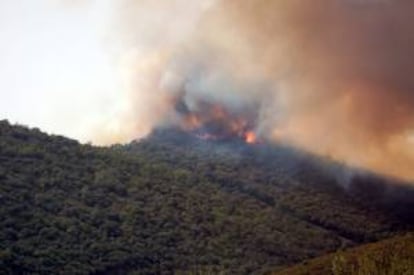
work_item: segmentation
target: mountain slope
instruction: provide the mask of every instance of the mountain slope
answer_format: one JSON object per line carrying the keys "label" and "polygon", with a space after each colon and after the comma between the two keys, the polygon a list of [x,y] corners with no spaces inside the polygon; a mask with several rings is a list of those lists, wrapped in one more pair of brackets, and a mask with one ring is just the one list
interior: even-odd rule
{"label": "mountain slope", "polygon": [[91,274],[136,273],[140,274],[192,272],[262,273],[343,248],[369,241],[380,239],[411,228],[406,215],[390,211],[381,195],[368,203],[358,194],[336,184],[335,179],[320,166],[312,166],[308,155],[286,148],[277,148],[273,151],[266,147],[253,147],[232,143],[228,144],[200,141],[181,133],[171,131],[156,133],[146,140],[128,145],[109,148],[97,148],[58,136],[49,136],[35,129],[9,125],[6,121],[1,121],[0,127],[0,214],[3,218],[0,222],[0,269],[10,273],[38,273]]}
{"label": "mountain slope", "polygon": [[409,275],[414,273],[414,235],[411,234],[399,236],[371,244],[364,245],[359,247],[347,250],[343,252],[339,252],[320,257],[283,270],[278,272],[270,273],[274,275],[341,275],[350,274],[394,274]]}

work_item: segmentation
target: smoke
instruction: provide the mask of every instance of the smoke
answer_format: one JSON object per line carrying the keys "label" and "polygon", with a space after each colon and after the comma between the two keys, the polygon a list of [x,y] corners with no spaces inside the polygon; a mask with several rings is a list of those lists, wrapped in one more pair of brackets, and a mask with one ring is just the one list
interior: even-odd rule
{"label": "smoke", "polygon": [[124,99],[124,103],[119,112],[114,116],[112,120],[98,126],[94,131],[93,138],[96,143],[106,144],[116,142],[125,142],[145,136],[157,126],[167,124],[171,114],[171,110],[178,87],[185,77],[184,72],[187,64],[175,62],[181,50],[189,43],[203,13],[214,2],[210,0],[189,2],[184,0],[162,1],[139,0],[141,1],[123,0],[111,2],[113,24],[107,39],[114,56],[119,60],[119,67],[121,68],[125,89],[118,95]]}
{"label": "smoke", "polygon": [[414,58],[414,18],[412,14],[414,2],[407,0],[316,0],[312,1],[290,0],[260,0],[174,1],[124,0],[114,8],[118,24],[113,31],[128,88],[128,105],[118,118],[120,131],[108,133],[106,141],[125,141],[145,135],[155,127],[175,123],[179,117],[175,108],[177,99],[182,97],[188,106],[195,106],[199,100],[220,104],[231,109],[257,109],[256,133],[264,138],[280,142],[289,142],[310,151],[401,178],[414,179]]}
{"label": "smoke", "polygon": [[273,138],[292,140],[307,149],[322,154],[328,154],[335,158],[397,176],[413,178],[413,144],[410,138],[414,124],[414,81],[412,77],[414,60],[409,58],[413,53],[414,40],[413,21],[409,11],[414,9],[414,3],[407,1],[337,1],[319,0],[310,2],[298,1],[243,1],[242,6],[233,2],[228,2],[230,9],[235,11],[234,17],[250,41],[255,41],[260,48],[254,47],[262,53],[256,56],[260,64],[265,64],[269,78],[280,77],[282,71],[281,82],[285,85],[288,101],[287,114],[279,126],[274,127]]}

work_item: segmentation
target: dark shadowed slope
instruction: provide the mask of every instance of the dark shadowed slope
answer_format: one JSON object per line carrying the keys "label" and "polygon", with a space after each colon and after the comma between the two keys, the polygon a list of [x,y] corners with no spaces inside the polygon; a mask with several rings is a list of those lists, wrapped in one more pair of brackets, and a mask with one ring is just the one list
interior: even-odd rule
{"label": "dark shadowed slope", "polygon": [[[405,213],[392,211],[387,207],[396,200],[387,194],[400,195],[386,186],[373,193],[357,187],[345,188],[337,184],[332,172],[333,168],[314,161],[313,157],[286,147],[253,147],[231,142],[206,142],[176,131],[157,132],[146,140],[128,145],[100,148],[79,144],[75,141],[18,126],[12,126],[3,120],[0,124],[0,216],[0,269],[8,273],[40,273],[91,274],[135,273],[142,274],[191,272],[262,273],[364,242],[381,239],[412,228]],[[403,193],[410,198],[409,189],[405,188]],[[372,196],[372,200],[366,200],[364,196]]]}

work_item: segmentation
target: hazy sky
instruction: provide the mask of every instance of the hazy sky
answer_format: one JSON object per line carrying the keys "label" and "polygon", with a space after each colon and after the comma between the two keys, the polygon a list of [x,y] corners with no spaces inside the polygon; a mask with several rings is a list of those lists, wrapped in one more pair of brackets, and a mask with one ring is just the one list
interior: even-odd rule
{"label": "hazy sky", "polygon": [[[118,96],[122,89],[117,63],[113,55],[109,39],[106,35],[106,29],[110,23],[109,4],[104,0],[96,1],[99,5],[90,0],[80,5],[77,1],[29,0],[0,0],[0,118],[42,129],[48,132],[65,135],[87,141],[91,128],[99,125],[102,120],[109,119],[112,113],[116,112]],[[94,6],[85,8],[85,5]]]}
{"label": "hazy sky", "polygon": [[[0,119],[7,119],[12,122],[39,128],[49,133],[60,134],[85,142],[90,141],[97,143],[127,142],[148,133],[154,116],[153,107],[146,104],[148,96],[158,98],[154,80],[154,69],[168,51],[183,41],[192,30],[201,12],[212,4],[213,0],[203,0],[191,1],[183,0],[159,1],[144,0],[140,1],[118,0],[0,0]],[[142,95],[140,91],[150,92]]]}

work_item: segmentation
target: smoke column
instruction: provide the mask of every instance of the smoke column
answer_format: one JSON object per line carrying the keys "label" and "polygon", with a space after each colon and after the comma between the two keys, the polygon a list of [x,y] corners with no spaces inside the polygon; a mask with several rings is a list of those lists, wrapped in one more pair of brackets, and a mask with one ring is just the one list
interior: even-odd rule
{"label": "smoke column", "polygon": [[414,2],[409,0],[316,0],[312,1],[290,0],[240,0],[192,1],[176,0],[170,1],[124,0],[114,6],[114,19],[113,40],[118,41],[119,55],[128,85],[128,105],[120,116],[115,118],[121,126],[118,132],[97,133],[102,142],[126,141],[146,135],[155,127],[175,123],[174,98],[183,94],[189,106],[199,97],[231,106],[259,106],[257,133],[266,138],[278,142],[289,142],[312,152],[329,156],[341,161],[405,179],[414,179],[414,57]]}

